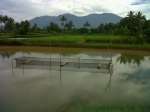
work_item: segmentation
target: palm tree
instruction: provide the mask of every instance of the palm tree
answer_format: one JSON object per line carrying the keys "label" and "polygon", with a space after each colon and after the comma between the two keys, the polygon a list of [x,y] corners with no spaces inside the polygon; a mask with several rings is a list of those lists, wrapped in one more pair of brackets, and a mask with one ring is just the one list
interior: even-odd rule
{"label": "palm tree", "polygon": [[143,29],[146,22],[146,18],[145,17],[142,13],[143,12],[138,12],[135,14],[136,18],[136,26],[138,29],[137,36],[139,37],[143,37]]}
{"label": "palm tree", "polygon": [[145,21],[146,19],[144,15],[143,16],[142,11],[141,13],[140,11],[136,13],[136,17],[142,21]]}
{"label": "palm tree", "polygon": [[6,32],[13,32],[15,27],[15,24],[14,19],[10,18],[6,18],[8,17],[4,18],[5,22],[4,24],[5,24],[4,28]]}
{"label": "palm tree", "polygon": [[89,28],[91,26],[88,21],[83,25],[85,28]]}
{"label": "palm tree", "polygon": [[59,26],[55,23],[51,22],[50,23],[48,27],[47,26],[48,32],[59,32],[60,30]]}
{"label": "palm tree", "polygon": [[65,24],[67,20],[65,16],[62,16],[60,19],[62,28],[65,29]]}
{"label": "palm tree", "polygon": [[36,32],[38,29],[38,28],[37,24],[34,24],[31,29],[32,32]]}
{"label": "palm tree", "polygon": [[[30,25],[29,21],[25,20],[25,21],[20,22],[22,23],[17,23],[16,26],[17,33],[24,35],[26,35],[30,30]],[[17,26],[18,26],[18,27],[17,28]]]}
{"label": "palm tree", "polygon": [[73,30],[71,29],[75,26],[74,25],[72,21],[69,21],[69,22],[65,24],[65,27],[69,30]]}
{"label": "palm tree", "polygon": [[127,16],[128,17],[130,18],[134,17],[135,12],[131,11],[130,11]]}
{"label": "palm tree", "polygon": [[2,18],[3,18],[1,14],[0,17],[0,33],[2,31],[3,23]]}
{"label": "palm tree", "polygon": [[1,23],[3,19],[1,18],[3,18],[1,14],[0,17],[0,23]]}
{"label": "palm tree", "polygon": [[3,18],[3,22],[6,23],[10,18],[8,16],[4,16]]}

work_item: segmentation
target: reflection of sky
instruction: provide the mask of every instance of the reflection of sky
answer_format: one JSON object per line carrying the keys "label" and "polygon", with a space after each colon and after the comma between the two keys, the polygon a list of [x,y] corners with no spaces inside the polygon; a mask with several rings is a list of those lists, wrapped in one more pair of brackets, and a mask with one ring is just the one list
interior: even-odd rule
{"label": "reflection of sky", "polygon": [[[136,67],[134,68],[130,66],[129,65],[128,69],[131,69],[129,70],[133,72],[125,72],[124,70],[124,73],[128,74],[128,78],[126,79],[130,80],[134,80],[138,82],[139,82],[143,83],[141,82],[146,83],[150,82],[150,74],[149,76],[150,72],[150,59],[149,61],[146,57],[145,59],[146,60],[142,62],[139,67]],[[127,69],[126,71],[128,71]],[[133,68],[133,71],[132,70]]]}
{"label": "reflection of sky", "polygon": [[[139,98],[147,100],[147,97],[149,97],[150,90],[148,89],[145,91],[144,89],[148,87],[150,87],[150,61],[147,56],[146,58],[145,56],[145,60],[141,62],[142,63],[138,66],[135,64],[131,63],[125,64],[120,64],[118,63],[114,66],[116,66],[116,72],[117,72],[116,74],[119,80],[118,80],[116,80],[120,82],[117,83],[115,84],[118,84],[119,83],[123,85],[118,87],[121,87],[121,90],[125,88],[127,89],[125,90],[127,90],[125,94],[127,95],[127,94],[131,96]],[[125,93],[120,93],[123,94]]]}
{"label": "reflection of sky", "polygon": [[[22,69],[14,69],[14,73],[12,76],[11,71],[10,60],[0,57],[0,79],[0,83],[4,83],[1,85],[0,91],[6,88],[10,91],[8,94],[3,94],[3,96],[9,96],[9,97],[13,96],[13,102],[22,107],[24,102],[28,102],[25,105],[29,107],[32,104],[34,108],[40,105],[41,102],[45,107],[50,108],[55,108],[68,101],[72,101],[72,98],[78,98],[87,101],[99,102],[100,104],[105,103],[110,103],[114,102],[119,103],[126,103],[124,102],[131,103],[140,103],[144,104],[147,99],[148,101],[150,90],[145,88],[150,88],[150,60],[146,56],[139,66],[135,64],[131,63],[125,64],[121,64],[115,60],[121,55],[117,54],[113,56],[114,72],[110,80],[110,74],[97,73],[81,72],[63,71],[61,79],[60,81],[60,73],[57,71],[53,71],[38,69],[25,69],[24,75]],[[23,53],[19,52],[12,56],[17,57],[24,55],[25,56],[30,56],[49,57],[49,54],[37,53]],[[101,58],[100,53],[92,55],[92,53],[87,54],[81,53],[83,54],[75,54],[74,58],[75,57],[82,56],[82,58]],[[52,53],[51,56],[59,56],[59,53]],[[106,87],[110,87],[108,92],[106,91]],[[105,54],[101,57],[103,57],[107,54]]]}
{"label": "reflection of sky", "polygon": [[116,70],[118,67],[118,71],[120,74],[129,75],[129,77],[131,77],[137,79],[139,78],[139,80],[142,79],[146,80],[150,80],[150,74],[149,76],[150,72],[150,59],[149,61],[146,57],[145,60],[141,62],[140,66],[138,66],[135,64],[130,63],[129,65],[129,63],[125,64],[116,64]]}

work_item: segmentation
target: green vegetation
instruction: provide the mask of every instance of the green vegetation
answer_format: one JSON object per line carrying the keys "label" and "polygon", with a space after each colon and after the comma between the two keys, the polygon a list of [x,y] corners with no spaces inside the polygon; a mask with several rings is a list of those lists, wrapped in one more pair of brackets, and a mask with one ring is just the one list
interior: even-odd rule
{"label": "green vegetation", "polygon": [[119,22],[120,23],[114,24],[110,23],[106,24],[100,24],[98,28],[92,28],[88,21],[84,24],[82,28],[75,28],[73,23],[72,21],[68,21],[66,17],[61,17],[60,20],[61,25],[60,26],[54,23],[50,22],[50,24],[45,28],[39,28],[36,24],[32,26],[28,21],[23,21],[19,23],[15,22],[12,18],[5,16],[0,16],[0,45],[26,45],[53,46],[64,46],[85,47],[104,48],[108,47],[115,48],[130,48],[134,49],[138,48],[143,49],[150,49],[150,20],[146,20],[145,16],[140,12],[135,13],[135,12],[130,11],[128,15]]}
{"label": "green vegetation", "polygon": [[66,108],[64,108],[62,112],[147,112],[149,111],[149,107],[148,106],[144,106],[136,105],[138,106],[124,105],[117,106],[103,105],[93,105],[91,106],[87,104],[88,105],[84,104],[85,105],[78,103],[80,104],[73,105],[72,107],[72,105]]}
{"label": "green vegetation", "polygon": [[113,104],[111,103],[103,103],[96,101],[93,102],[88,100],[87,98],[86,101],[82,99],[83,100],[79,99],[75,99],[74,101],[70,102],[69,102],[63,106],[58,110],[61,112],[149,112],[150,107],[149,106],[148,104],[135,104],[137,103],[133,104],[125,103],[120,102],[120,104],[119,104],[115,102]]}
{"label": "green vegetation", "polygon": [[[0,37],[1,37],[0,44],[3,45],[28,45],[51,46],[65,46],[86,47],[103,48],[110,47],[117,48],[121,47],[122,48],[143,48],[141,47],[145,48],[149,47],[149,45],[148,43],[142,44],[136,44],[132,43],[132,41],[130,42],[127,36],[111,35],[99,35],[95,34],[91,35],[73,35],[65,34],[61,35],[51,34],[35,34],[23,35],[12,36],[11,38],[11,34],[3,35],[3,33]],[[131,44],[128,44],[129,43]]]}
{"label": "green vegetation", "polygon": [[[46,46],[69,47],[75,47],[92,48],[106,48],[123,49],[140,49],[149,50],[150,48],[150,44],[146,43],[142,44],[136,44],[131,42],[130,44],[126,43],[128,39],[128,37],[127,36],[105,35],[99,35],[95,34],[89,35],[76,35],[62,34],[64,35],[58,34],[59,35],[55,34],[31,34],[27,35],[23,35],[25,36],[19,35],[17,35],[17,39],[13,37],[14,38],[10,38],[2,37],[4,38],[0,40],[0,45],[17,45],[34,46]],[[7,35],[7,37],[9,36],[11,35]],[[21,38],[18,37],[22,36],[21,37]]]}

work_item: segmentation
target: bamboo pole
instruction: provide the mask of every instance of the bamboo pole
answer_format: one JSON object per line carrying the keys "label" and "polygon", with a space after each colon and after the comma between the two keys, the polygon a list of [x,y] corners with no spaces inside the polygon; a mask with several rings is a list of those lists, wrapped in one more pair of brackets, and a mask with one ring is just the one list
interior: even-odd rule
{"label": "bamboo pole", "polygon": [[79,58],[79,69],[80,67],[80,56]]}
{"label": "bamboo pole", "polygon": [[60,58],[60,82],[62,78],[61,74],[62,76],[61,71],[62,73],[62,67],[61,63],[62,65],[61,60],[61,55]]}

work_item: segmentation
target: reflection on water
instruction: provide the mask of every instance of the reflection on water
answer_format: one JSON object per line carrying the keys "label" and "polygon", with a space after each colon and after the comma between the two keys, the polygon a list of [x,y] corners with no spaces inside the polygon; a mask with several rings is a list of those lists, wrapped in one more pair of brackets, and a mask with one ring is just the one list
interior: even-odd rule
{"label": "reflection on water", "polygon": [[[52,69],[36,68],[30,68],[22,67],[13,69],[12,62],[12,58],[23,56],[30,56],[47,57],[52,56],[56,57],[63,54],[57,53],[52,53],[19,52],[11,53],[7,52],[5,53],[1,53],[0,62],[0,112],[63,112],[94,112],[99,110],[106,111],[111,111],[112,108],[117,111],[121,110],[127,112],[129,110],[133,112],[137,110],[143,112],[150,110],[150,99],[149,101],[150,93],[150,60],[148,56],[130,55],[116,53],[116,54],[112,53],[113,69],[106,73],[98,72],[82,71],[69,71],[65,70],[60,72]],[[64,56],[88,58],[102,59],[110,55],[106,53],[99,52],[94,52],[69,53],[68,56],[66,52]]]}
{"label": "reflection on water", "polygon": [[3,59],[5,58],[9,58],[16,53],[8,52],[1,52],[0,55]]}
{"label": "reflection on water", "polygon": [[142,55],[135,55],[131,54],[133,55],[129,54],[123,54],[119,57],[118,57],[117,61],[119,61],[121,63],[125,64],[129,63],[130,65],[130,63],[139,65],[142,63],[140,62],[144,60],[144,56]]}
{"label": "reflection on water", "polygon": [[149,84],[150,78],[150,69],[145,69],[147,70],[138,69],[140,70],[133,72],[135,73],[129,74],[128,75],[127,80],[135,81],[137,83],[145,84]]}

